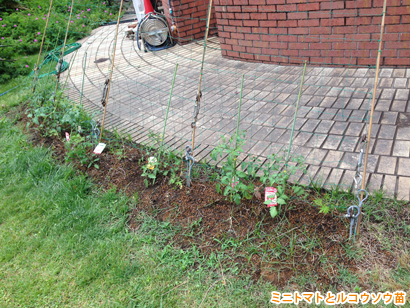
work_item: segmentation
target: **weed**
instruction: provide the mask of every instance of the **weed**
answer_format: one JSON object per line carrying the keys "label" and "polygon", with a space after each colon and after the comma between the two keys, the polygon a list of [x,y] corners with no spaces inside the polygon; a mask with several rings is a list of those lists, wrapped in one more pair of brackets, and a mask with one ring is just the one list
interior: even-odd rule
{"label": "weed", "polygon": [[99,160],[94,153],[89,153],[91,148],[92,149],[94,145],[91,141],[91,137],[89,136],[83,137],[79,134],[74,134],[70,136],[70,140],[65,143],[66,150],[66,154],[65,161],[79,161],[83,165],[87,165],[88,169],[92,165],[99,170],[99,166],[95,163]]}

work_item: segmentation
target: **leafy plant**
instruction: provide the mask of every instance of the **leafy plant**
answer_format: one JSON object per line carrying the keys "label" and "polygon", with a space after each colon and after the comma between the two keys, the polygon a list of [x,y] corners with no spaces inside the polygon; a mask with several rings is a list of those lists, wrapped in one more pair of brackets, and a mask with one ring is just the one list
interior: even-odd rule
{"label": "leafy plant", "polygon": [[91,118],[83,108],[81,105],[77,105],[72,102],[63,96],[61,91],[57,91],[57,96],[61,97],[59,100],[54,100],[55,96],[53,93],[54,82],[47,82],[40,84],[36,91],[27,97],[30,101],[26,112],[28,117],[32,123],[38,125],[41,133],[46,136],[59,135],[66,131],[76,131],[80,125],[85,130],[91,130],[90,122]]}
{"label": "leafy plant", "polygon": [[[291,175],[295,175],[297,171],[301,171],[306,174],[306,168],[304,165],[304,158],[300,156],[298,157],[293,157],[288,161],[286,158],[285,153],[281,152],[276,154],[272,154],[267,158],[267,162],[262,166],[261,170],[263,174],[260,179],[265,186],[275,186],[277,190],[276,197],[277,195],[277,202],[279,205],[279,213],[281,210],[281,206],[286,204],[289,196],[286,194],[290,192],[298,197],[304,194],[304,188],[297,184],[290,185],[288,181]],[[270,213],[273,218],[278,214],[276,207],[270,207]],[[269,204],[271,202],[266,200],[265,204]]]}
{"label": "leafy plant", "polygon": [[[255,175],[253,171],[257,169],[255,161],[250,162],[243,162],[237,167],[237,160],[240,154],[243,153],[242,147],[246,141],[245,138],[245,132],[242,131],[235,136],[231,136],[228,140],[225,136],[221,135],[222,141],[215,148],[210,155],[213,160],[217,161],[219,157],[224,158],[226,155],[226,161],[222,166],[221,175],[217,175],[217,181],[219,182],[216,186],[218,193],[222,193],[226,197],[232,202],[232,201],[239,205],[242,199],[245,198],[249,199],[252,198],[254,190],[254,184],[249,180]],[[244,171],[251,165],[251,175]]]}
{"label": "leafy plant", "polygon": [[92,165],[99,170],[99,166],[95,163],[99,160],[94,153],[89,154],[89,150],[93,148],[94,144],[90,141],[91,137],[90,136],[84,137],[79,134],[73,134],[70,138],[70,140],[65,143],[66,150],[67,150],[65,159],[68,163],[68,161],[79,161],[83,165],[87,165],[87,169]]}
{"label": "leafy plant", "polygon": [[161,175],[168,178],[168,183],[182,189],[182,177],[183,171],[181,167],[183,162],[182,153],[177,153],[161,145],[161,136],[150,131],[149,136],[149,140],[145,146],[146,153],[142,157],[140,163],[144,162],[142,169],[143,171],[142,176],[147,178],[143,181],[148,188],[149,184],[149,179],[151,180],[154,185],[159,175]]}

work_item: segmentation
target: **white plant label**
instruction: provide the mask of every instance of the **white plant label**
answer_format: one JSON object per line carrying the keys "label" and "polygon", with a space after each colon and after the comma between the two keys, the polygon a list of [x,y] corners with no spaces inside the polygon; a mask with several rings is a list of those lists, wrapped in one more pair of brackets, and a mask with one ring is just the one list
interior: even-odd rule
{"label": "white plant label", "polygon": [[277,206],[277,189],[273,187],[265,187],[265,202],[269,200],[272,201],[266,206],[268,207]]}
{"label": "white plant label", "polygon": [[154,157],[149,157],[147,167],[148,169],[153,170],[155,167],[156,162],[157,164],[157,159]]}
{"label": "white plant label", "polygon": [[70,141],[70,136],[68,132],[65,133],[66,139],[68,141]]}
{"label": "white plant label", "polygon": [[105,148],[106,146],[107,145],[103,143],[99,143],[96,147],[94,151],[92,152],[95,154],[101,154]]}

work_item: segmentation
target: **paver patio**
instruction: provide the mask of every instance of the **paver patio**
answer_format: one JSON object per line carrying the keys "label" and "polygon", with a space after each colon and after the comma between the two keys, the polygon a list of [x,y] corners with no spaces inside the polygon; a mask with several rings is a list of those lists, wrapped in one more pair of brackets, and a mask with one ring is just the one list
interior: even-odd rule
{"label": "paver patio", "polygon": [[[302,66],[286,66],[235,61],[222,58],[217,37],[209,39],[205,58],[201,104],[197,131],[195,157],[209,160],[209,153],[220,139],[221,134],[231,134],[235,132],[242,78],[244,74],[244,82],[240,128],[246,130],[247,143],[245,147],[246,153],[263,157],[289,147],[292,124],[302,73]],[[190,143],[192,130],[191,126],[198,83],[203,49],[203,41],[170,48],[162,51],[145,53],[138,50],[136,42],[125,38],[124,31],[128,24],[121,24],[116,53],[114,73],[108,102],[106,126],[130,133],[136,142],[147,141],[148,131],[162,132],[175,65],[179,64],[166,130],[166,140],[168,145],[181,150]],[[352,186],[360,148],[360,139],[366,132],[375,75],[375,69],[353,67],[349,68],[313,67],[308,66],[296,121],[291,153],[305,156],[308,167],[308,174],[293,178],[306,184],[310,181],[320,182],[323,186],[342,185],[347,188]],[[389,195],[395,195],[400,199],[409,200],[410,182],[410,108],[409,103],[410,69],[382,68],[377,93],[369,157],[367,182],[370,190],[385,189]],[[101,99],[105,80],[109,74],[110,60],[100,61],[111,57],[116,25],[97,28],[91,36],[83,40],[70,74],[68,93],[75,101],[80,101],[83,78],[83,59],[87,52],[87,64],[85,69],[82,102],[91,110],[102,111]]]}

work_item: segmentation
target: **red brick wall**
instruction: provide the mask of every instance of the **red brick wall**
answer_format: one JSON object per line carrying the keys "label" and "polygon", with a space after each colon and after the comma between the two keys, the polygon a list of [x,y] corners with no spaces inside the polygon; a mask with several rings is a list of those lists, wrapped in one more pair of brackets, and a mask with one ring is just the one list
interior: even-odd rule
{"label": "red brick wall", "polygon": [[[194,40],[199,40],[204,38],[206,29],[206,24],[209,5],[209,0],[171,0],[171,6],[173,11],[174,21],[177,28],[177,33],[173,33],[173,38],[177,40],[179,44],[184,44],[192,42]],[[209,36],[215,35],[217,32],[215,14],[215,8],[212,9]],[[171,18],[169,11],[169,0],[162,0],[164,12],[170,26],[172,25]]]}
{"label": "red brick wall", "polygon": [[[215,0],[215,13],[222,51],[222,55],[227,58],[259,62],[290,64],[299,64],[305,61],[313,65],[359,65],[364,66],[375,65],[376,61],[380,31],[381,18],[383,7],[383,0],[308,0]],[[382,59],[381,64],[385,66],[405,66],[410,67],[410,0],[387,0],[387,13],[385,23],[385,32],[383,38]]]}

